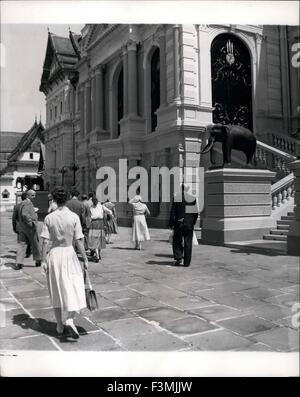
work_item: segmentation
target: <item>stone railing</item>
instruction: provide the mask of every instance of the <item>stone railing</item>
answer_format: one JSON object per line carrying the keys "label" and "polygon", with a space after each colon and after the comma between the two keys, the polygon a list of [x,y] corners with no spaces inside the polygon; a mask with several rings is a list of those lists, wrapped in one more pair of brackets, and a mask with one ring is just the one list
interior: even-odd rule
{"label": "stone railing", "polygon": [[270,132],[266,137],[266,142],[276,148],[280,150],[290,154],[296,157],[300,155],[300,140],[287,135],[282,134],[275,132]]}
{"label": "stone railing", "polygon": [[295,189],[294,184],[295,178],[293,173],[291,171],[291,173],[277,182],[276,183],[272,184],[271,188],[272,204],[272,209],[275,210],[283,204],[287,203],[294,195]]}
{"label": "stone railing", "polygon": [[277,173],[277,179],[281,179],[290,173],[289,164],[297,159],[295,156],[283,151],[273,147],[260,141],[257,141],[257,146],[255,156],[255,162],[257,168],[266,168]]}

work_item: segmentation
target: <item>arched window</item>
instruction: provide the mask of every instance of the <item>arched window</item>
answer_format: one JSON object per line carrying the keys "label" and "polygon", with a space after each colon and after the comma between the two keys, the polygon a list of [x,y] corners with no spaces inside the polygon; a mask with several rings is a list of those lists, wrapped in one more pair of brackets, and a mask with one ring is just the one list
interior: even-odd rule
{"label": "arched window", "polygon": [[212,104],[214,108],[213,115],[213,122],[223,124],[234,124],[241,125],[252,130],[252,89],[251,62],[249,50],[243,42],[237,37],[231,34],[219,34],[213,41],[211,47],[211,66],[212,88]]}
{"label": "arched window", "polygon": [[123,82],[123,67],[120,71],[118,79],[117,88],[117,112],[118,132],[118,138],[120,135],[120,121],[123,117],[124,111],[124,101]]}
{"label": "arched window", "polygon": [[156,112],[160,105],[160,52],[159,48],[156,48],[152,55],[151,62],[151,131],[154,132],[157,125],[157,117]]}

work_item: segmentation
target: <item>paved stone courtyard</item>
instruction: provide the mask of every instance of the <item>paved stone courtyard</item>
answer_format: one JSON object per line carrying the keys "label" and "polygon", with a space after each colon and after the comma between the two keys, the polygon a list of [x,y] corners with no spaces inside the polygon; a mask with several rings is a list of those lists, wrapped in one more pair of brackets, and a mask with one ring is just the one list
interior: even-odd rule
{"label": "paved stone courtyard", "polygon": [[11,213],[1,213],[1,239],[0,302],[5,323],[0,323],[0,350],[97,351],[267,351],[294,352],[299,351],[299,330],[292,320],[294,303],[299,302],[299,258],[281,255],[269,250],[265,254],[252,252],[242,246],[235,248],[201,245],[194,247],[192,264],[190,268],[172,266],[171,247],[168,242],[169,230],[150,229],[151,241],[144,244],[143,251],[134,251],[130,241],[130,228],[120,228],[119,234],[113,237],[113,243],[103,251],[101,264],[90,262],[90,273],[93,285],[98,297],[100,309],[92,313],[86,310],[76,317],[75,322],[82,336],[76,341],[69,338],[59,339],[56,334],[54,314],[49,302],[46,280],[31,258],[27,259],[22,271],[15,271],[16,238],[11,229]]}

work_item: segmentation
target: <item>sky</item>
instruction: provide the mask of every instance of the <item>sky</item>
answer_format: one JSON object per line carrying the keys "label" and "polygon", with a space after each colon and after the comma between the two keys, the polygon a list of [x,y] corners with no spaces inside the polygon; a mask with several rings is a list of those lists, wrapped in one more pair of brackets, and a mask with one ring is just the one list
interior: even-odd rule
{"label": "sky", "polygon": [[58,25],[51,24],[47,25],[31,24],[2,24],[1,29],[1,113],[0,131],[10,131],[25,132],[32,127],[36,115],[39,122],[41,113],[41,121],[45,125],[45,97],[43,93],[39,92],[39,89],[46,49],[48,32],[48,27],[51,32],[63,36],[68,36],[69,26],[72,31],[80,33],[80,31],[84,25]]}

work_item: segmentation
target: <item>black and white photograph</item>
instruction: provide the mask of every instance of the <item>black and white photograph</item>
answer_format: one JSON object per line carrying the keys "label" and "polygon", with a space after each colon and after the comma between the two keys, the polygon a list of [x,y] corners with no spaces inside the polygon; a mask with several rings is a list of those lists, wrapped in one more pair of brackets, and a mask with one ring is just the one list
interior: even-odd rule
{"label": "black and white photograph", "polygon": [[[300,277],[299,270],[300,242],[300,50],[299,5],[298,1],[185,1],[75,1],[1,1],[0,251],[0,376],[109,376],[197,377],[208,376],[299,376]],[[127,391],[142,395],[142,384],[128,390],[124,384],[107,385],[107,391]],[[190,391],[188,385],[172,384],[174,393]],[[161,385],[152,383],[152,391],[164,391]]]}

